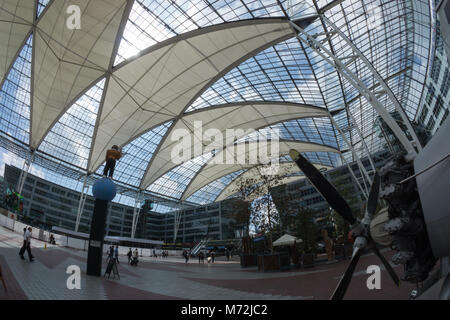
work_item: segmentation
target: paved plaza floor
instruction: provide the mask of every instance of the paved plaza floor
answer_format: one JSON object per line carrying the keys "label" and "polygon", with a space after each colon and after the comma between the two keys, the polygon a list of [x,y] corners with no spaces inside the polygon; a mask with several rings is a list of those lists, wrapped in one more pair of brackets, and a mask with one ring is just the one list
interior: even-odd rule
{"label": "paved plaza floor", "polygon": [[[140,258],[138,267],[128,266],[126,257],[121,257],[119,266],[120,280],[86,275],[86,266],[87,252],[52,246],[44,247],[44,242],[32,239],[32,251],[36,261],[22,260],[18,253],[22,243],[22,236],[0,226],[0,264],[7,289],[0,283],[0,299],[63,300],[143,299],[150,300],[173,299],[196,300],[298,300],[329,299],[348,264],[348,260],[330,264],[324,264],[308,269],[300,269],[282,272],[259,273],[257,268],[241,268],[238,261],[228,261],[218,258],[214,264],[210,263],[199,264],[197,259],[191,259],[186,265],[183,259],[171,257],[165,259],[145,257]],[[380,261],[372,253],[361,257],[346,295],[345,299],[386,299],[407,300],[414,285],[403,281],[399,289],[395,286],[382,266],[380,290],[368,290],[366,283],[369,276],[366,272],[368,265],[380,265]],[[81,268],[81,289],[67,289],[67,280],[70,275],[66,271],[71,264]],[[401,267],[395,267],[399,276],[403,275]],[[388,251],[383,253],[388,259],[393,253]],[[104,261],[103,270],[107,266]]]}

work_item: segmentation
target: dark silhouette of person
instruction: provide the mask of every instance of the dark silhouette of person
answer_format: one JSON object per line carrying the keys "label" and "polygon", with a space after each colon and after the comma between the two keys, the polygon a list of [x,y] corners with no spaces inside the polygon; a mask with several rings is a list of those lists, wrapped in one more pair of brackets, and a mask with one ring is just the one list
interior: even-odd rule
{"label": "dark silhouette of person", "polygon": [[201,250],[198,255],[199,263],[201,262],[204,263],[204,254]]}
{"label": "dark silhouette of person", "polygon": [[188,254],[187,250],[184,250],[183,252],[183,256],[185,259],[185,263],[188,263],[189,258],[189,254]]}
{"label": "dark silhouette of person", "polygon": [[128,259],[128,263],[129,265],[132,259],[132,254],[133,256],[132,250],[130,247],[129,250],[127,254]]}

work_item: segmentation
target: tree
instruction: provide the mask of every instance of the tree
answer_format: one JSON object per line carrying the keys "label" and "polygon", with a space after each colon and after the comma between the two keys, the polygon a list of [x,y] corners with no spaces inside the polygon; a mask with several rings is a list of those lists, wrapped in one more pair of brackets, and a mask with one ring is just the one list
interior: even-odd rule
{"label": "tree", "polygon": [[241,199],[232,199],[230,202],[230,206],[232,210],[230,217],[229,227],[233,230],[241,230],[242,232],[241,237],[248,236],[249,234],[250,215],[251,215],[250,203]]}
{"label": "tree", "polygon": [[254,183],[255,180],[250,178],[244,179],[240,177],[235,181],[236,187],[231,191],[236,194],[231,204],[232,210],[230,225],[230,227],[234,228],[235,230],[241,228],[245,230],[243,236],[248,236],[249,232],[250,219],[251,213],[251,202],[249,196],[253,190],[251,187]]}
{"label": "tree", "polygon": [[295,219],[299,204],[302,199],[297,197],[297,193],[294,198],[288,191],[286,185],[277,187],[271,190],[272,199],[275,204],[279,214],[279,218],[278,231],[281,237],[285,233],[293,234],[294,225]]}
{"label": "tree", "polygon": [[249,222],[258,230],[259,230],[268,236],[268,241],[269,249],[273,252],[272,243],[272,232],[279,224],[279,214],[272,200],[270,192],[272,188],[280,184],[280,183],[284,176],[274,173],[270,170],[271,165],[262,165],[255,168],[258,175],[255,178],[251,177],[243,177],[237,178],[236,183],[237,187],[233,191],[238,199],[242,200],[250,204],[249,207]]}
{"label": "tree", "polygon": [[315,221],[316,212],[308,207],[303,207],[299,206],[294,217],[294,233],[293,235],[303,240],[302,242],[305,253],[313,253],[315,250],[315,245],[318,235],[318,228]]}

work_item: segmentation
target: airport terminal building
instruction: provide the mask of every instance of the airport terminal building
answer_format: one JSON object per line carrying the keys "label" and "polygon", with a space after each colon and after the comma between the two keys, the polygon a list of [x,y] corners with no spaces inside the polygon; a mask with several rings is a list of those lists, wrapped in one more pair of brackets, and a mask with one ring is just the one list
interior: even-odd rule
{"label": "airport terminal building", "polygon": [[[222,201],[206,205],[183,209],[178,212],[161,213],[150,211],[145,214],[140,214],[136,232],[136,238],[164,241],[166,243],[194,243],[207,238],[215,240],[235,239],[235,231],[230,228],[229,201]],[[23,214],[18,218],[48,230],[53,226],[74,231],[81,193],[30,174],[27,177],[22,194],[24,198]],[[109,207],[109,211],[107,219],[105,236],[130,237],[134,208],[117,202],[112,202]],[[95,198],[88,196],[80,220],[79,232],[89,233]],[[20,176],[20,169],[6,165],[4,179],[1,189],[5,190],[10,186],[15,186]],[[178,213],[180,219],[176,238],[174,239],[175,217]]]}

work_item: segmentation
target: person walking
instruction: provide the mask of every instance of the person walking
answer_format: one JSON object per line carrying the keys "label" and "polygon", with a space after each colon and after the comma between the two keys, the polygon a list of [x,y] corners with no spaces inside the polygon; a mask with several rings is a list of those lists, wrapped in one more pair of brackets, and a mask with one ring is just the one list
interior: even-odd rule
{"label": "person walking", "polygon": [[199,263],[203,263],[204,265],[204,255],[203,251],[200,251],[198,255],[199,261]]}
{"label": "person walking", "polygon": [[127,254],[128,259],[128,263],[129,265],[132,259],[132,254],[133,256],[132,250],[130,247],[129,250]]}
{"label": "person walking", "polygon": [[214,263],[215,259],[215,251],[213,250],[212,249],[211,254],[212,263]]}
{"label": "person walking", "polygon": [[19,254],[21,258],[22,259],[26,259],[23,256],[24,253],[26,249],[27,243],[26,235],[27,231],[27,227],[26,226],[23,230],[23,244],[19,252]]}
{"label": "person walking", "polygon": [[189,255],[187,251],[188,250],[184,250],[183,252],[183,256],[185,259],[185,263],[187,264],[189,259]]}
{"label": "person walking", "polygon": [[118,260],[119,254],[119,249],[117,244],[116,247],[114,249],[114,258],[117,263],[119,263],[119,258]]}
{"label": "person walking", "polygon": [[230,259],[230,252],[228,248],[225,249],[225,250],[227,261],[231,260]]}
{"label": "person walking", "polygon": [[30,262],[34,261],[34,258],[31,252],[31,240],[32,228],[30,227],[28,227],[24,234],[24,245],[21,249],[19,254],[20,254],[21,259],[25,260],[24,256],[23,256],[25,249],[28,253],[28,255]]}
{"label": "person walking", "polygon": [[[133,253],[132,256],[132,261],[130,263],[133,267],[133,265],[137,267],[138,261],[139,263],[138,256],[138,249],[136,248]],[[131,247],[130,250],[131,252]]]}
{"label": "person walking", "polygon": [[112,179],[115,167],[116,161],[117,160],[118,160],[123,156],[122,149],[117,146],[118,145],[114,145],[110,148],[112,149],[107,150],[106,157],[106,163],[104,168],[103,175],[105,177],[107,176]]}

